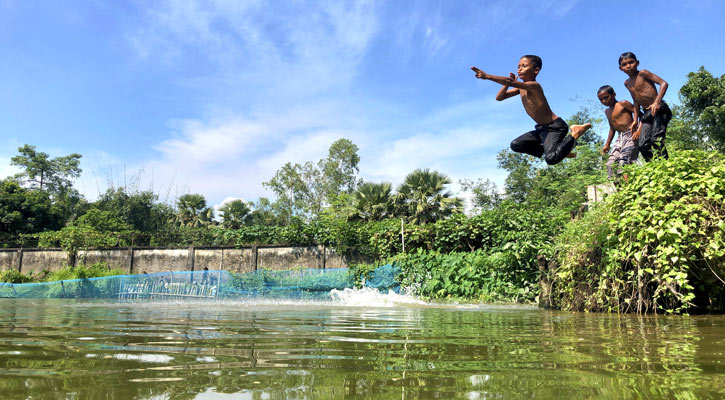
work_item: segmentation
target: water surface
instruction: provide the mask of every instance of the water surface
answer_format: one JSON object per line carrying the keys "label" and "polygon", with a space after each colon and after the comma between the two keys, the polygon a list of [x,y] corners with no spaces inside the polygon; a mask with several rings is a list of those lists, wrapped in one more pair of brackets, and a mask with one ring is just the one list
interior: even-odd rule
{"label": "water surface", "polygon": [[551,312],[524,306],[476,306],[428,305],[409,299],[375,299],[352,292],[332,302],[165,302],[143,303],[94,302],[65,299],[51,300],[0,299],[0,391],[2,399],[336,399],[345,398],[376,399],[463,398],[467,399],[550,398],[646,398],[725,398],[725,316],[637,316]]}

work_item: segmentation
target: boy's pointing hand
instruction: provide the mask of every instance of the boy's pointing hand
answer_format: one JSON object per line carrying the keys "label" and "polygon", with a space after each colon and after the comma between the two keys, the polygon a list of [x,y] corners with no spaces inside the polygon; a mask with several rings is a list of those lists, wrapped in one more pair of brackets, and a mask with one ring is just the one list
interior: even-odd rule
{"label": "boy's pointing hand", "polygon": [[518,77],[513,73],[511,73],[510,72],[509,77],[512,81],[516,81]]}
{"label": "boy's pointing hand", "polygon": [[487,78],[487,74],[483,71],[474,66],[470,67],[470,69],[475,72],[476,79],[477,78],[486,80],[485,79]]}

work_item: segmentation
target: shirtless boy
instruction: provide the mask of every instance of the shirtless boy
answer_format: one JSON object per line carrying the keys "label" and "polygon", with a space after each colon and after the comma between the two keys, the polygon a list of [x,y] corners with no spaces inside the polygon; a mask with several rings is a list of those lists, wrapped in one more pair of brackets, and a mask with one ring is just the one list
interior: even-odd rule
{"label": "shirtless boy", "polygon": [[502,85],[495,99],[501,101],[515,96],[520,95],[524,108],[529,116],[536,122],[535,130],[526,133],[513,140],[510,146],[513,151],[527,154],[537,157],[544,156],[544,160],[550,165],[558,164],[566,157],[576,157],[575,153],[571,152],[576,143],[576,139],[593,125],[588,124],[572,126],[571,135],[568,135],[569,128],[565,121],[552,112],[540,84],[536,82],[536,78],[542,67],[541,57],[533,55],[526,55],[520,58],[518,66],[518,77],[511,72],[508,77],[490,75],[475,67],[471,67],[477,78],[492,81]]}
{"label": "shirtless boy", "polygon": [[[669,157],[665,145],[666,128],[672,116],[672,112],[663,99],[668,87],[668,83],[658,76],[647,70],[638,70],[639,62],[633,52],[625,52],[619,58],[619,69],[628,75],[628,79],[624,83],[631,94],[634,102],[635,115],[631,130],[641,121],[641,134],[633,133],[633,139],[638,141],[639,150],[647,163],[655,156]],[[644,109],[643,116],[639,117],[640,105]],[[659,92],[654,84],[661,86]]]}
{"label": "shirtless boy", "polygon": [[[638,154],[638,150],[631,129],[634,120],[633,115],[634,111],[634,106],[629,102],[625,100],[621,101],[616,101],[616,94],[613,88],[607,84],[598,89],[597,95],[601,103],[609,108],[604,111],[610,127],[608,137],[601,151],[603,155],[609,151],[615,132],[619,132],[618,140],[614,144],[614,148],[607,161],[608,177],[612,180],[615,174],[614,163],[618,164],[618,167],[635,162]],[[622,172],[617,168],[616,173],[618,174]]]}

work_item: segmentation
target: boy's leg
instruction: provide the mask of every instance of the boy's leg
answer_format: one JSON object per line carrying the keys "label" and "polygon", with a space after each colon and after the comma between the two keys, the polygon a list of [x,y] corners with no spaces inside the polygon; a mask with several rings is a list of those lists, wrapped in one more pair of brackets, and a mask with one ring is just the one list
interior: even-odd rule
{"label": "boy's leg", "polygon": [[652,125],[653,129],[652,136],[652,146],[654,155],[666,158],[668,158],[668,153],[665,146],[666,128],[672,116],[672,113],[666,103],[662,102],[657,114],[654,118]]}
{"label": "boy's leg", "polygon": [[571,153],[571,151],[576,144],[576,139],[584,132],[592,126],[589,124],[572,126],[572,135],[569,135],[569,127],[563,120],[559,118],[547,126],[548,132],[544,141],[544,158],[548,165],[553,165],[559,163]]}
{"label": "boy's leg", "polygon": [[542,140],[539,132],[535,130],[526,133],[513,140],[510,145],[511,150],[515,152],[527,154],[537,157],[541,157],[544,153],[544,148],[542,144]]}
{"label": "boy's leg", "polygon": [[635,162],[638,156],[638,150],[636,146],[631,146],[621,150],[621,155],[619,163],[620,167],[618,171],[618,175],[621,175],[623,173],[622,166],[631,164]]}
{"label": "boy's leg", "polygon": [[654,154],[652,150],[653,144],[653,140],[652,136],[653,132],[653,121],[647,121],[649,122],[642,121],[640,135],[638,141],[638,150],[646,162],[650,162]]}
{"label": "boy's leg", "polygon": [[610,180],[614,179],[615,174],[614,167],[615,164],[618,164],[619,158],[618,151],[617,153],[616,148],[609,156],[607,161],[606,164],[608,176],[609,181]]}

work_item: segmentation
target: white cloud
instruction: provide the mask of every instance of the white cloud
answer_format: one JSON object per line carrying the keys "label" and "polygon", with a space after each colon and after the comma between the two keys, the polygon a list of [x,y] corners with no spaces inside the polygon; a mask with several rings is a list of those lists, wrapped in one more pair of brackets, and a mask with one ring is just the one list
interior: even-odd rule
{"label": "white cloud", "polygon": [[[143,172],[145,182],[164,182],[166,191],[177,196],[186,192],[203,193],[212,204],[228,197],[254,198],[271,194],[261,186],[286,162],[316,161],[324,157],[330,144],[341,137],[349,138],[360,147],[361,174],[365,179],[398,183],[415,168],[429,167],[447,174],[454,180],[496,174],[495,152],[505,147],[519,128],[503,129],[486,122],[485,114],[498,113],[494,119],[502,120],[501,110],[509,110],[514,106],[487,100],[446,104],[427,115],[410,113],[413,106],[365,97],[358,82],[360,66],[372,42],[384,27],[377,2],[300,1],[274,5],[259,1],[242,2],[185,0],[156,3],[142,13],[144,22],[129,38],[142,61],[172,68],[177,65],[201,65],[205,68],[190,68],[195,74],[178,77],[184,84],[201,88],[210,94],[203,118],[170,120],[170,136],[153,146],[159,156],[130,167]],[[409,51],[430,55],[449,53],[477,31],[462,30],[454,36],[446,26],[451,10],[415,8],[394,26],[399,51],[420,38],[420,46]],[[472,13],[494,22],[483,31],[492,33],[512,10],[504,2],[479,9]],[[466,15],[467,19],[476,20],[476,15]]]}

